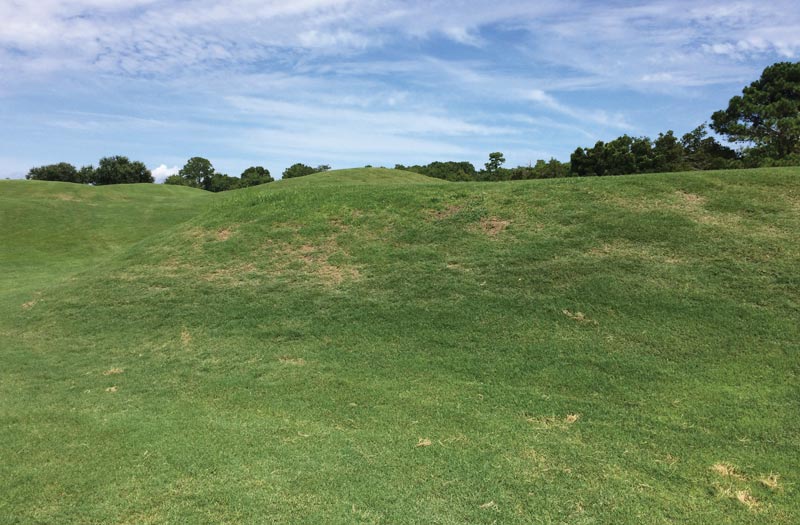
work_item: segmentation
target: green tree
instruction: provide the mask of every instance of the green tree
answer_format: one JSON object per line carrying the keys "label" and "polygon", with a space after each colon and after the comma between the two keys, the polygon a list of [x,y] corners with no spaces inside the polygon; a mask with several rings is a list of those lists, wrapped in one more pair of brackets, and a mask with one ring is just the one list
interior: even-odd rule
{"label": "green tree", "polygon": [[735,164],[738,158],[737,152],[730,148],[721,144],[713,137],[709,137],[706,124],[702,124],[690,132],[683,135],[681,141],[685,152],[687,168],[697,170],[708,170],[729,168]]}
{"label": "green tree", "polygon": [[247,187],[273,182],[274,180],[270,173],[265,167],[258,166],[248,168],[240,175],[241,183],[240,182],[241,187]]}
{"label": "green tree", "polygon": [[[502,180],[504,175],[502,167],[506,160],[502,152],[493,152],[489,154],[489,161],[485,165],[485,176],[486,180],[495,181]],[[510,178],[510,173],[508,175]]]}
{"label": "green tree", "polygon": [[282,177],[284,179],[300,177],[309,175],[317,172],[316,168],[300,163],[296,163],[289,167],[284,170]]}
{"label": "green tree", "polygon": [[178,175],[187,180],[190,186],[208,190],[211,185],[215,170],[211,162],[207,159],[200,157],[191,157],[180,171],[179,169]]}
{"label": "green tree", "polygon": [[132,161],[124,156],[112,156],[100,159],[98,166],[93,173],[93,183],[97,185],[123,184],[142,183],[154,183],[154,178],[143,162],[137,161]]}
{"label": "green tree", "polygon": [[83,182],[77,169],[71,164],[64,162],[31,168],[26,176],[26,179],[33,180],[68,182],[78,183]]}
{"label": "green tree", "polygon": [[711,128],[718,133],[726,136],[730,141],[754,144],[755,148],[776,159],[781,159],[790,155],[800,153],[800,63],[781,62],[766,68],[759,79],[743,89],[743,94],[732,98],[729,102],[727,109],[718,111],[713,114]]}
{"label": "green tree", "polygon": [[654,170],[658,172],[672,172],[687,169],[687,165],[685,157],[685,150],[683,144],[675,136],[673,131],[670,130],[665,133],[660,133],[658,138],[653,142],[654,164]]}

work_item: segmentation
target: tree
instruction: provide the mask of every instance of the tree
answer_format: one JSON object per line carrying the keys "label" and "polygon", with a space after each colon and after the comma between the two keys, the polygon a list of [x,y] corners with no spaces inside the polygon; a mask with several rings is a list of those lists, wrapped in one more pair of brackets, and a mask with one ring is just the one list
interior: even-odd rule
{"label": "tree", "polygon": [[503,178],[502,165],[506,160],[501,152],[494,152],[489,154],[489,161],[485,164],[486,180],[500,180]]}
{"label": "tree", "polygon": [[83,182],[77,169],[71,164],[64,162],[60,163],[31,168],[26,176],[26,179],[33,180],[53,181],[64,182],[71,182],[76,183]]}
{"label": "tree", "polygon": [[738,156],[736,152],[732,149],[719,143],[714,137],[709,137],[706,124],[702,124],[689,133],[684,134],[681,140],[685,153],[687,165],[689,169],[700,170],[708,170],[730,168],[737,160]]}
{"label": "tree", "polygon": [[93,173],[93,183],[97,185],[123,184],[136,183],[153,183],[154,179],[151,173],[147,168],[144,163],[137,161],[130,161],[126,156],[113,156],[100,159],[98,166]]}
{"label": "tree", "polygon": [[781,62],[766,68],[759,79],[743,89],[743,95],[732,97],[727,108],[713,113],[711,128],[734,142],[749,143],[754,144],[756,149],[762,151],[776,159],[781,159],[790,155],[800,153],[800,63]]}
{"label": "tree", "polygon": [[654,170],[658,172],[671,172],[685,170],[687,166],[685,159],[685,151],[682,143],[675,136],[673,131],[670,130],[665,133],[660,133],[658,138],[653,142],[654,164]]}
{"label": "tree", "polygon": [[263,167],[257,166],[247,168],[240,176],[241,181],[240,184],[241,187],[247,187],[273,182],[274,180],[271,176],[269,170]]}
{"label": "tree", "polygon": [[204,189],[211,192],[219,192],[237,189],[241,187],[241,179],[229,176],[226,174],[215,172],[211,178],[204,182]]}
{"label": "tree", "polygon": [[315,168],[301,163],[297,163],[285,169],[282,175],[283,179],[293,178],[305,176],[318,172]]}
{"label": "tree", "polygon": [[201,157],[191,157],[180,171],[179,169],[178,175],[187,180],[190,186],[208,190],[212,183],[212,179],[215,173],[215,169],[209,160]]}

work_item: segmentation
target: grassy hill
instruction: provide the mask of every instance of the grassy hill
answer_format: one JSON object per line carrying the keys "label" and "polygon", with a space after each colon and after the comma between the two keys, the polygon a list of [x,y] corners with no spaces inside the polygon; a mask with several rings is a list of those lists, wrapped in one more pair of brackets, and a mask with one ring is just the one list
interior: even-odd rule
{"label": "grassy hill", "polygon": [[[0,302],[0,523],[794,523],[800,521],[800,168],[454,185],[395,170],[351,170],[325,173],[217,195],[163,187],[70,188],[82,199],[56,202],[65,184],[0,183],[3,241],[16,250],[0,259],[4,290]],[[40,214],[58,209],[58,233]],[[45,259],[26,277],[25,260]]]}

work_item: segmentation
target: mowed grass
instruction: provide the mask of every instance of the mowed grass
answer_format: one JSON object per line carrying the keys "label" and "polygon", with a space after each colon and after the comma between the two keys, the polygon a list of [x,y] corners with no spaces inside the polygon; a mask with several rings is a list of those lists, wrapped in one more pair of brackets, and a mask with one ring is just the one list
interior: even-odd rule
{"label": "mowed grass", "polygon": [[[0,523],[800,523],[800,168],[762,170],[480,184],[451,184],[391,170],[353,170],[327,173],[204,198],[183,192],[198,214],[186,222],[170,200],[152,213],[164,218],[149,236],[85,264],[77,251],[48,253],[49,222],[31,223],[26,239],[10,236],[21,250],[39,249],[47,269],[75,263],[69,280],[56,270],[50,282],[41,274],[26,292],[0,295]],[[21,231],[12,206],[48,206],[48,198],[32,203],[23,192],[2,200],[4,230]],[[69,230],[85,242],[99,224],[90,221]],[[77,221],[115,203],[97,196],[94,211],[76,210]]]}

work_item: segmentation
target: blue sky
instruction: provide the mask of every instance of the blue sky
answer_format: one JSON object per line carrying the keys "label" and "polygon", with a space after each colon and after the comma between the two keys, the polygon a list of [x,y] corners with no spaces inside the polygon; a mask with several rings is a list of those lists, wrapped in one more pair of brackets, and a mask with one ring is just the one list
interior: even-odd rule
{"label": "blue sky", "polygon": [[342,167],[426,163],[436,160],[468,160],[480,167],[491,151],[503,151],[511,166],[555,157],[565,161],[576,147],[627,134],[654,136],[670,128],[681,134],[701,124],[774,61],[797,61],[800,54],[800,0],[737,0],[622,2],[571,1],[301,0],[285,1],[129,0],[0,0],[0,177],[22,177],[31,166],[63,161],[79,165],[94,163],[102,156],[121,154],[145,162],[162,179],[194,155],[209,158],[218,170],[235,176],[250,165],[264,165],[276,176],[294,162]]}

